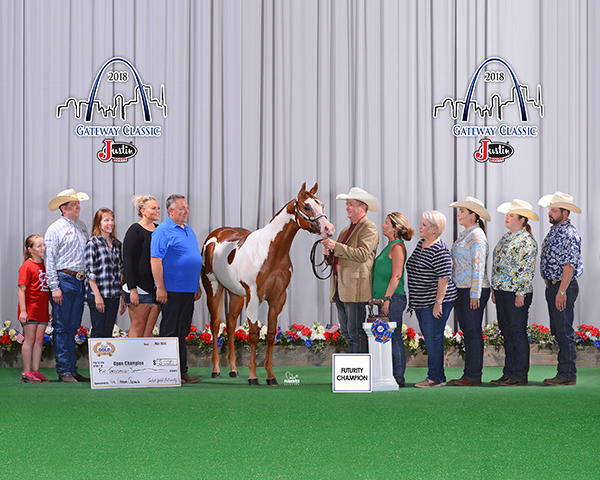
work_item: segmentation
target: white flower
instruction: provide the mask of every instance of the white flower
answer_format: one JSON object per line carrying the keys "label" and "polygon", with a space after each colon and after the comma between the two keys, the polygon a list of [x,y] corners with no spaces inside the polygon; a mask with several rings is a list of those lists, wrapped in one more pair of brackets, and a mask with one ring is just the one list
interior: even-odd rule
{"label": "white flower", "polygon": [[14,337],[16,333],[17,332],[13,329],[9,330],[9,335],[12,337]]}
{"label": "white flower", "polygon": [[267,332],[267,328],[266,326],[262,326],[260,330],[260,339],[263,340],[266,338]]}
{"label": "white flower", "polygon": [[447,338],[451,338],[453,337],[453,333],[451,327],[448,325],[446,325],[444,331],[444,336]]}
{"label": "white flower", "polygon": [[10,321],[5,321],[4,324],[5,328],[9,328],[11,323]]}
{"label": "white flower", "polygon": [[52,325],[50,324],[49,323],[46,327],[45,332],[46,335],[52,335],[53,329]]}
{"label": "white flower", "polygon": [[159,335],[159,331],[157,327],[155,326],[153,329],[153,336],[155,336],[155,337]]}

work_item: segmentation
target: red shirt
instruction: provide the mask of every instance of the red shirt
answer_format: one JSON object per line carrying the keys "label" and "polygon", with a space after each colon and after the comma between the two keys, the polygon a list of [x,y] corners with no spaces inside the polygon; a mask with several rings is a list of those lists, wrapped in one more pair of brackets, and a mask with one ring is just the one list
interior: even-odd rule
{"label": "red shirt", "polygon": [[[46,280],[46,273],[44,263],[36,263],[30,258],[24,262],[19,271],[18,285],[25,285],[25,299],[28,317],[31,320],[41,322],[49,322],[49,289]],[[20,316],[20,305],[18,305],[18,319]]]}

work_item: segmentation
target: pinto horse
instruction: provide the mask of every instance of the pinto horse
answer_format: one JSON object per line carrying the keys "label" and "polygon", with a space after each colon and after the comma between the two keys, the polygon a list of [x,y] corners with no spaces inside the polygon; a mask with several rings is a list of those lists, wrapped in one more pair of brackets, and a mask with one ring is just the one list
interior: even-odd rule
{"label": "pinto horse", "polygon": [[273,346],[277,330],[278,317],[287,299],[287,288],[291,280],[292,268],[289,252],[297,232],[301,229],[326,237],[334,234],[334,228],[323,212],[323,205],[315,195],[318,188],[317,182],[309,192],[304,182],[297,196],[283,207],[264,228],[251,232],[242,228],[222,227],[210,233],[202,247],[203,266],[201,275],[202,283],[207,294],[207,304],[211,318],[211,329],[213,337],[212,378],[220,377],[219,358],[217,342],[221,320],[220,313],[225,289],[229,292],[230,299],[226,322],[228,346],[229,377],[240,377],[235,363],[234,331],[245,302],[249,329],[249,338],[251,349],[249,385],[259,385],[256,373],[256,348],[259,338],[258,314],[259,304],[266,300],[268,304],[267,345],[265,364],[268,385],[278,385],[272,369]]}

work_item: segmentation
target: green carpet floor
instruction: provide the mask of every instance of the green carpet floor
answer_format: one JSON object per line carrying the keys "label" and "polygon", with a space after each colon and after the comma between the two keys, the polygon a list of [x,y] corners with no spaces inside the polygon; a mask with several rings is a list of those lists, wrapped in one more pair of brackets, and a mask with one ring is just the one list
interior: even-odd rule
{"label": "green carpet floor", "polygon": [[[206,478],[369,479],[450,479],[597,479],[600,448],[600,368],[579,368],[577,386],[547,387],[541,381],[555,375],[555,367],[532,367],[528,387],[454,387],[418,389],[411,386],[425,378],[426,368],[408,368],[407,377],[408,387],[394,392],[378,392],[362,394],[332,393],[330,367],[276,367],[280,387],[266,387],[264,368],[259,371],[261,387],[247,387],[248,368],[240,368],[241,379],[209,379],[210,369],[194,368],[189,372],[202,378],[202,383],[171,388],[91,390],[88,384],[19,384],[20,369],[0,369],[0,395],[2,407],[0,479]],[[501,376],[501,368],[485,368],[484,383]],[[299,376],[299,386],[283,386],[286,371]],[[447,368],[447,378],[459,378],[462,368]],[[43,370],[49,378],[56,379],[55,371]]]}

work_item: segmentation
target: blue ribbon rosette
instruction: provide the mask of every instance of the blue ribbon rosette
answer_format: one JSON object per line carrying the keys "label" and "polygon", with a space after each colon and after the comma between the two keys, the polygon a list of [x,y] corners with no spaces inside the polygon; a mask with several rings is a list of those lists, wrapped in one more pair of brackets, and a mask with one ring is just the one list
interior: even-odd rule
{"label": "blue ribbon rosette", "polygon": [[392,332],[390,328],[388,323],[387,318],[379,318],[372,323],[371,330],[374,336],[376,341],[380,343],[386,343],[391,340]]}

